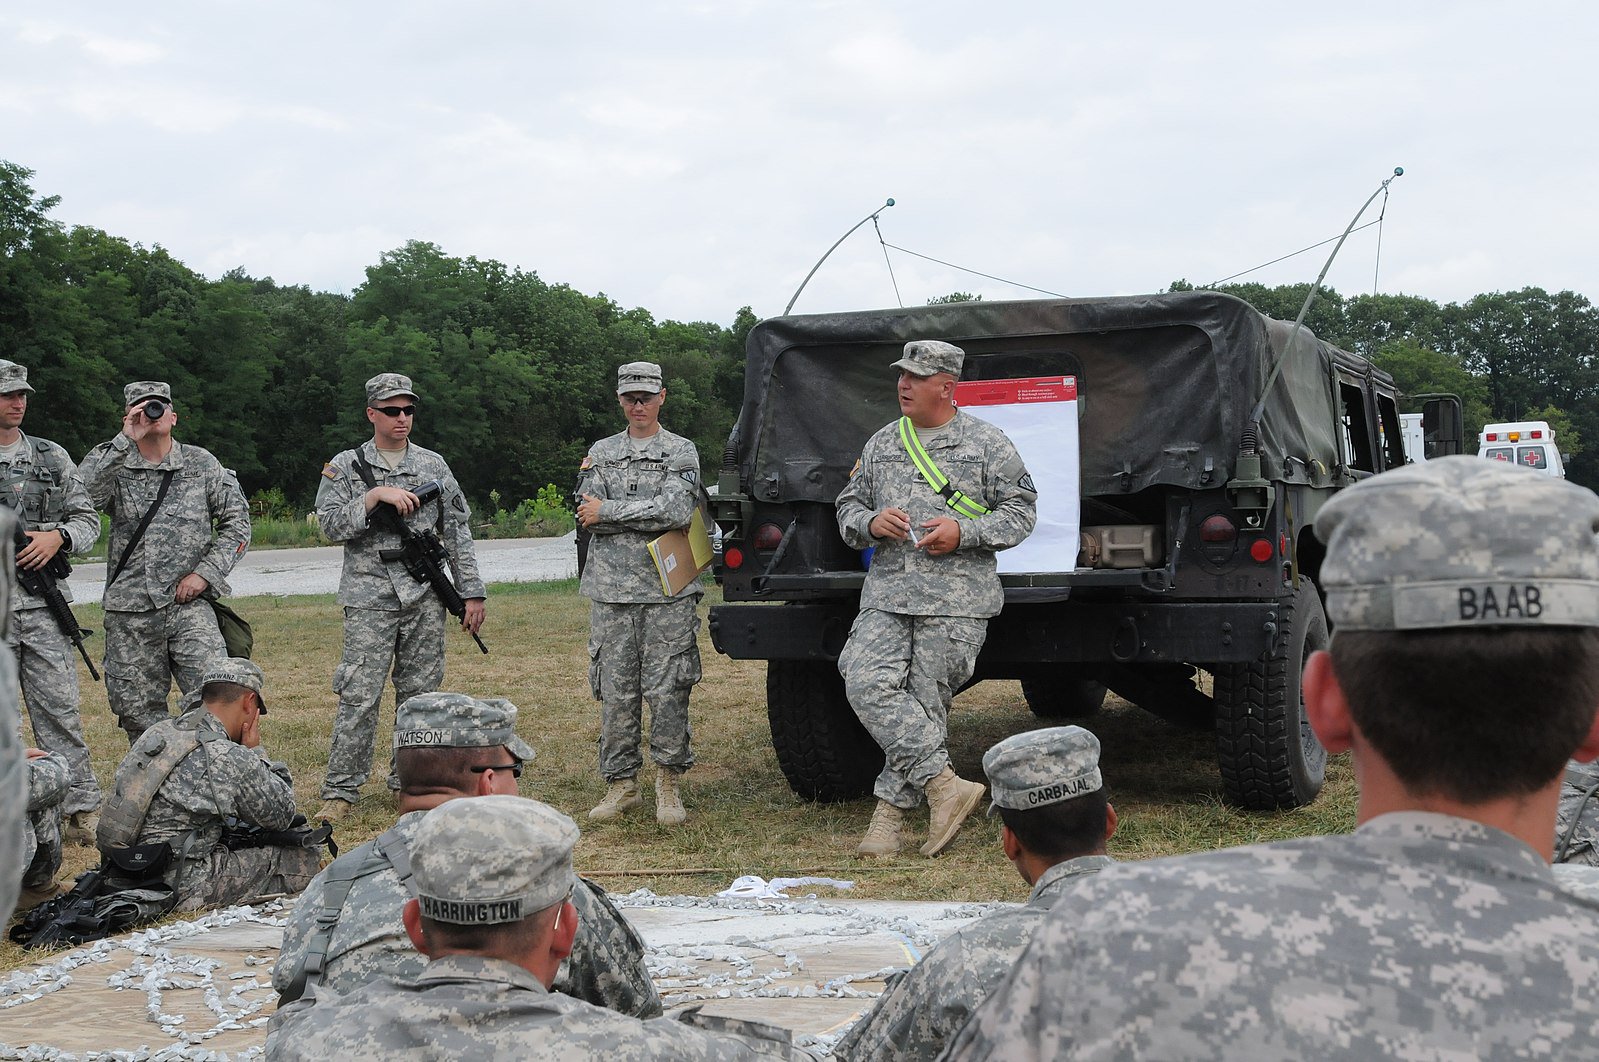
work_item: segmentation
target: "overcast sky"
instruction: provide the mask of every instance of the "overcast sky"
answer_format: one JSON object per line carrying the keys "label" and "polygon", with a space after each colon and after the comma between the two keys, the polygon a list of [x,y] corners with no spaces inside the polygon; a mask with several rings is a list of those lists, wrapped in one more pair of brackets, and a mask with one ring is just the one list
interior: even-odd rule
{"label": "overcast sky", "polygon": [[[1208,283],[1336,234],[1397,164],[1383,231],[1377,289],[1448,301],[1533,285],[1599,296],[1596,122],[1599,7],[1591,4],[1339,3],[1323,14],[1288,4],[1128,4],[707,0],[698,3],[377,2],[190,2],[11,5],[0,16],[0,157],[36,171],[35,190],[62,198],[55,217],[165,249],[211,278],[232,268],[322,290],[352,291],[383,252],[419,238],[455,255],[493,258],[667,319],[729,322],[740,305],[775,316],[826,247],[889,196],[881,235],[898,247],[1055,292],[1080,296],[1156,291],[1178,278]],[[796,313],[920,303],[958,289],[1006,299],[1034,294],[890,250],[899,296],[869,222],[833,254],[799,299]],[[1351,236],[1327,279],[1345,295],[1371,290],[1379,262],[1375,227]],[[1249,275],[1267,285],[1313,280],[1330,246]]]}

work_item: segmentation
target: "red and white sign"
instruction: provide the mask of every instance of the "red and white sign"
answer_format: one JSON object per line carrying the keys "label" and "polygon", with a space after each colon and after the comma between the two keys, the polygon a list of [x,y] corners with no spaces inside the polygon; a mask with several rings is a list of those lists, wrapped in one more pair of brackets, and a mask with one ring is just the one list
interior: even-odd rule
{"label": "red and white sign", "polygon": [[963,382],[956,385],[955,400],[960,408],[1002,429],[1017,448],[1037,489],[1037,526],[1022,544],[997,554],[998,570],[1005,573],[1069,572],[1074,569],[1079,551],[1080,496],[1077,382],[1074,376]]}

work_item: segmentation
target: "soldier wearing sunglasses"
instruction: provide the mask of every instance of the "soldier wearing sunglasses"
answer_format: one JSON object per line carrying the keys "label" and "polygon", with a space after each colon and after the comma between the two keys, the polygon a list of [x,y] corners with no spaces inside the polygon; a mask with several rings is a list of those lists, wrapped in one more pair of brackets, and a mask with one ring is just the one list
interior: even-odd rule
{"label": "soldier wearing sunglasses", "polygon": [[[470,509],[443,456],[410,442],[419,404],[410,377],[386,372],[366,381],[367,418],[373,426],[373,439],[339,454],[324,466],[315,505],[321,529],[330,540],[344,543],[344,562],[338,599],[345,615],[343,656],[332,681],[339,700],[318,818],[337,821],[347,816],[370,773],[376,733],[377,709],[391,671],[397,704],[419,694],[439,689],[444,679],[445,607],[429,585],[412,577],[401,562],[381,556],[400,547],[399,535],[373,526],[371,515],[378,504],[390,504],[413,530],[434,529],[445,547],[457,587],[467,606],[461,626],[475,635],[484,621],[486,592],[480,576],[469,528]],[[422,506],[413,490],[435,480],[444,488],[435,501]],[[389,788],[398,786],[391,769]]]}

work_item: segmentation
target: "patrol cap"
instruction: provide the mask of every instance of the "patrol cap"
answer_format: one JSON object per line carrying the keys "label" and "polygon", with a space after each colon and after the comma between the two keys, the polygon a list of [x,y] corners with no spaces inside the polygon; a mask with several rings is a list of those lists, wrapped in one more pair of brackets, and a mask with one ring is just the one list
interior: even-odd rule
{"label": "patrol cap", "polygon": [[268,714],[263,694],[264,678],[262,670],[250,660],[237,657],[222,657],[211,661],[202,673],[199,688],[202,695],[206,686],[212,683],[225,682],[248,688],[260,698],[260,715]]}
{"label": "patrol cap", "polygon": [[160,381],[137,381],[124,386],[125,408],[130,408],[148,399],[159,398],[169,403],[172,401],[171,390],[168,383]]}
{"label": "patrol cap", "polygon": [[21,365],[7,360],[0,360],[0,394],[8,394],[20,391],[31,392],[35,390],[27,381],[27,368]]}
{"label": "patrol cap", "polygon": [[617,394],[633,392],[659,393],[663,388],[663,377],[661,368],[658,364],[642,361],[624,363],[618,370]]}
{"label": "patrol cap", "polygon": [[983,756],[982,765],[990,785],[991,801],[990,814],[996,809],[1029,810],[1099,791],[1104,785],[1099,765],[1100,743],[1096,736],[1082,727],[1073,725],[1027,731],[1007,738],[991,747]]}
{"label": "patrol cap", "polygon": [[929,377],[939,373],[948,373],[960,377],[964,361],[964,350],[947,342],[935,340],[917,340],[906,343],[901,359],[890,366],[921,377]]}
{"label": "patrol cap", "polygon": [[1370,478],[1336,494],[1318,513],[1313,528],[1328,550],[1321,569],[1327,616],[1336,630],[1407,630],[1539,625],[1599,627],[1599,495],[1565,480],[1508,463],[1457,455],[1409,465]]}
{"label": "patrol cap", "polygon": [[427,747],[474,748],[503,746],[524,763],[534,760],[535,751],[516,735],[514,728],[518,710],[510,700],[497,697],[477,698],[461,693],[431,692],[410,697],[398,707],[392,746],[396,749]]}
{"label": "patrol cap", "polygon": [[542,803],[514,796],[497,795],[450,800],[424,815],[411,842],[411,865],[422,915],[432,921],[460,925],[483,925],[516,922],[561,902],[576,886],[571,853],[581,831],[569,817]]}
{"label": "patrol cap", "polygon": [[407,376],[396,373],[381,373],[368,380],[365,385],[368,406],[380,401],[400,395],[417,398],[411,379]]}

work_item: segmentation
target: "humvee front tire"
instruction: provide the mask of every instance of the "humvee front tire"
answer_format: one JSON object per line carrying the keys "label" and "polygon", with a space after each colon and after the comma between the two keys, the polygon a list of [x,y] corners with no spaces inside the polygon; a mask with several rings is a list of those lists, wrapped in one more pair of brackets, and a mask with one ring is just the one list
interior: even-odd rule
{"label": "humvee front tire", "polygon": [[1310,728],[1303,707],[1301,680],[1304,662],[1312,652],[1328,647],[1328,626],[1315,586],[1305,578],[1297,594],[1280,610],[1279,633],[1272,650],[1260,661],[1213,666],[1218,758],[1225,800],[1248,810],[1286,810],[1310,804],[1323,786],[1327,753]]}
{"label": "humvee front tire", "polygon": [[1038,676],[1020,679],[1021,691],[1031,711],[1040,718],[1080,719],[1094,717],[1102,707],[1108,688],[1104,683],[1083,678],[1071,667],[1058,667],[1046,676]]}
{"label": "humvee front tire", "polygon": [[781,769],[791,789],[804,799],[826,803],[848,801],[867,794],[884,764],[884,754],[850,708],[836,664],[829,661],[768,660],[767,683],[768,718],[774,749]]}

